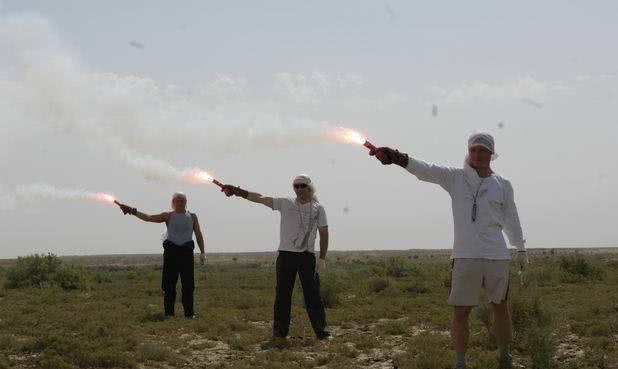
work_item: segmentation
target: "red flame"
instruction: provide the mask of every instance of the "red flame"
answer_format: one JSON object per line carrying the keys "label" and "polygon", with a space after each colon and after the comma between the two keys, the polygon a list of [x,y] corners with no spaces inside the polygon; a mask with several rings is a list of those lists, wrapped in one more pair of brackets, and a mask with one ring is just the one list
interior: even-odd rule
{"label": "red flame", "polygon": [[98,201],[106,202],[110,203],[114,203],[116,200],[115,196],[105,193],[98,193],[94,194],[94,199]]}

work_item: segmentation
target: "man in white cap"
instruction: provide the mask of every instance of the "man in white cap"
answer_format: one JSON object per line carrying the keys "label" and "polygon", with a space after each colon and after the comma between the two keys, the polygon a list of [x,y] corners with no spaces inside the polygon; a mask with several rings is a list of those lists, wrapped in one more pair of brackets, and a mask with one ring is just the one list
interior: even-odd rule
{"label": "man in white cap", "polygon": [[[315,187],[308,175],[297,175],[292,183],[296,198],[275,198],[266,196],[229,185],[224,185],[222,191],[228,196],[237,196],[266,206],[281,213],[280,231],[280,239],[278,255],[276,262],[276,294],[274,306],[273,339],[264,347],[284,347],[289,331],[292,295],[297,273],[299,275],[303,290],[305,305],[311,324],[318,339],[326,339],[330,338],[325,316],[325,312],[320,293],[320,283],[319,274],[326,266],[326,258],[329,237],[326,213],[324,208],[317,200]],[[315,240],[318,233],[320,237],[319,261],[315,255]]]}
{"label": "man in white cap", "polygon": [[463,168],[451,168],[439,166],[418,160],[396,150],[384,146],[370,152],[384,165],[397,164],[416,176],[420,180],[437,184],[447,191],[451,197],[454,223],[454,236],[449,303],[454,307],[453,314],[452,335],[457,358],[456,369],[466,368],[465,357],[469,334],[468,319],[471,309],[479,303],[481,288],[485,288],[494,313],[495,334],[499,350],[499,368],[512,368],[512,360],[509,347],[511,336],[511,321],[508,303],[510,256],[502,231],[508,236],[511,245],[517,247],[517,263],[521,271],[528,262],[523,235],[514,198],[513,188],[509,180],[493,172],[490,165],[497,156],[493,137],[487,133],[473,134],[468,141],[468,152]]}

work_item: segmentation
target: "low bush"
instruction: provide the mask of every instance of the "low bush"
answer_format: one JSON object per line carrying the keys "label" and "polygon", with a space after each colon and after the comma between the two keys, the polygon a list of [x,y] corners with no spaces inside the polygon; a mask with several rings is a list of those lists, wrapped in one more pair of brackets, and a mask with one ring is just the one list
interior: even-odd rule
{"label": "low bush", "polygon": [[368,288],[370,292],[378,293],[384,290],[389,287],[390,283],[388,279],[382,278],[373,278],[368,281]]}
{"label": "low bush", "polygon": [[80,287],[82,279],[82,270],[75,266],[64,264],[55,254],[41,255],[36,254],[31,256],[23,257],[18,258],[16,264],[10,267],[7,271],[5,286],[7,288],[24,288],[31,287],[40,288],[56,286],[67,290],[76,289]]}
{"label": "low bush", "polygon": [[559,262],[559,266],[561,274],[561,281],[567,283],[577,283],[587,281],[602,280],[605,275],[604,271],[600,268],[591,264],[586,258],[579,254],[567,256],[562,256]]}

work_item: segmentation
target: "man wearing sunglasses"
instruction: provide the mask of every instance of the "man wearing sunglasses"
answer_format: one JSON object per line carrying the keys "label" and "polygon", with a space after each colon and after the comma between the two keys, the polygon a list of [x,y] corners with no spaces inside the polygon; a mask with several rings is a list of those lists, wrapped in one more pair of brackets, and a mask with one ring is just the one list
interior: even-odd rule
{"label": "man wearing sunglasses", "polygon": [[447,191],[451,197],[454,223],[454,241],[452,257],[451,286],[449,304],[453,306],[453,316],[452,335],[457,356],[456,369],[466,368],[465,355],[469,335],[468,318],[472,307],[478,305],[481,288],[485,288],[494,313],[495,334],[499,350],[499,368],[508,369],[513,366],[509,348],[511,333],[511,322],[508,302],[510,255],[502,231],[506,233],[512,246],[517,248],[517,264],[522,272],[528,261],[522,231],[514,198],[513,188],[509,180],[493,172],[490,165],[491,161],[496,158],[494,139],[490,134],[473,134],[468,141],[468,151],[463,168],[450,168],[433,165],[410,157],[405,154],[387,147],[379,148],[370,152],[384,165],[396,164],[404,168],[421,180],[437,184]]}
{"label": "man wearing sunglasses", "polygon": [[[273,338],[265,347],[284,347],[289,331],[292,295],[297,273],[299,275],[303,290],[305,305],[311,324],[318,339],[326,339],[330,338],[325,316],[325,310],[321,299],[319,274],[326,266],[326,255],[328,248],[328,229],[326,213],[324,207],[319,203],[315,194],[315,186],[309,177],[305,175],[295,176],[292,185],[297,198],[275,198],[266,196],[229,185],[224,185],[222,191],[228,196],[238,196],[281,212],[279,253],[276,262],[276,294],[274,306]],[[315,255],[315,240],[318,233],[320,237],[319,261]]]}

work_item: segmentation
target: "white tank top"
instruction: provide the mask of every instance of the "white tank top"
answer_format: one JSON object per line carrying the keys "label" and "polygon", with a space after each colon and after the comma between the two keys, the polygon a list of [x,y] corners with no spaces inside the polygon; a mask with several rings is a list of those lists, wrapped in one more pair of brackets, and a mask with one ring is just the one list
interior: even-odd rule
{"label": "white tank top", "polygon": [[167,240],[168,240],[177,245],[182,245],[192,240],[193,232],[193,218],[190,212],[186,211],[188,212],[182,213],[171,212],[169,218],[167,225]]}

